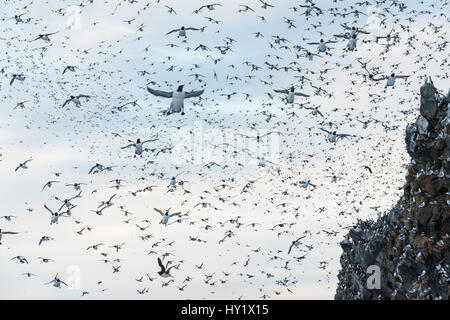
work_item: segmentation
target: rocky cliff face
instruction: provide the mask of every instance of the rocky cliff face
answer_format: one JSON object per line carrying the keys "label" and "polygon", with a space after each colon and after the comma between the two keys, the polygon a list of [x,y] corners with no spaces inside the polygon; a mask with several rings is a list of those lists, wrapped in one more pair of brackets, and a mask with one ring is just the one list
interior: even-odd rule
{"label": "rocky cliff face", "polygon": [[[359,221],[340,244],[343,250],[340,260],[342,268],[338,276],[339,282],[334,299],[450,299],[450,174],[449,176],[450,113],[449,101],[450,93],[445,96],[439,94],[430,80],[421,87],[420,115],[415,123],[407,126],[405,140],[407,150],[412,159],[407,170],[404,194],[391,211],[375,221]],[[376,285],[378,271],[379,285]]]}

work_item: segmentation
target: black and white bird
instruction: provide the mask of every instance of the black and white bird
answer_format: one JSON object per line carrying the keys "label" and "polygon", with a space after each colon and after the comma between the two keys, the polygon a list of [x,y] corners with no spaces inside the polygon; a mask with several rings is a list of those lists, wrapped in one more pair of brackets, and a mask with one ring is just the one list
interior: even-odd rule
{"label": "black and white bird", "polygon": [[158,264],[161,269],[158,273],[161,277],[165,278],[169,277],[173,277],[170,273],[171,269],[176,268],[178,268],[179,264],[178,266],[174,266],[168,267],[169,262],[166,263],[166,266],[164,266],[160,258],[158,256]]}
{"label": "black and white bird", "polygon": [[379,78],[374,78],[373,76],[371,80],[376,81],[387,80],[386,85],[386,87],[392,86],[396,85],[395,84],[396,79],[401,79],[401,78],[405,79],[409,77],[409,75],[398,75],[394,73],[392,73],[389,75],[383,76]]}
{"label": "black and white bird", "polygon": [[53,286],[57,288],[61,288],[61,284],[63,284],[68,287],[70,287],[67,284],[60,279],[58,278],[58,274],[56,274],[56,275],[53,280],[52,280],[47,283],[44,284],[47,285],[53,283]]}
{"label": "black and white bird", "polygon": [[350,137],[353,135],[347,134],[339,134],[335,131],[332,131],[332,132],[322,128],[319,129],[327,133],[328,133],[328,138],[329,142],[335,143],[340,138]]}
{"label": "black and white bird", "polygon": [[21,163],[15,168],[15,172],[16,172],[20,169],[28,169],[27,163],[33,160],[31,159],[27,160],[25,162]]}
{"label": "black and white bird", "polygon": [[1,240],[2,240],[3,235],[8,234],[18,234],[18,232],[4,231],[2,231],[1,227],[0,229],[0,245],[2,244]]}
{"label": "black and white bird", "polygon": [[41,39],[45,41],[46,42],[50,42],[50,40],[49,36],[52,35],[56,34],[58,32],[53,32],[55,33],[40,34],[34,39],[29,41],[31,42]]}
{"label": "black and white bird", "polygon": [[197,97],[203,94],[204,90],[195,91],[187,92],[183,91],[184,85],[179,85],[176,91],[173,92],[169,92],[151,89],[152,88],[147,87],[148,92],[154,95],[168,98],[172,98],[170,106],[166,114],[168,115],[173,113],[177,113],[181,112],[182,115],[184,115],[184,100],[193,97]]}
{"label": "black and white bird", "polygon": [[168,35],[172,33],[177,32],[178,32],[178,37],[187,37],[186,32],[186,31],[191,30],[195,31],[199,31],[201,29],[190,27],[181,26],[179,29],[174,29],[170,31],[167,33],[165,34]]}
{"label": "black and white bird", "polygon": [[65,107],[68,103],[72,102],[78,107],[82,106],[81,105],[80,97],[81,98],[90,98],[90,96],[81,94],[77,96],[75,96],[71,95],[69,99],[66,100],[62,106],[63,107]]}
{"label": "black and white bird", "polygon": [[170,209],[166,210],[166,212],[163,212],[162,210],[155,208],[153,209],[158,212],[162,217],[160,223],[160,224],[167,225],[168,221],[169,223],[169,218],[173,217],[174,216],[180,216],[181,212],[180,212],[169,214]]}
{"label": "black and white bird", "polygon": [[151,139],[143,141],[142,142],[139,138],[135,141],[137,142],[131,142],[133,141],[129,140],[130,144],[121,148],[121,149],[125,149],[130,147],[134,147],[135,149],[135,153],[134,157],[138,156],[136,155],[142,156],[143,151],[145,151],[145,149],[143,147],[144,144],[150,142],[156,141],[159,139]]}
{"label": "black and white bird", "polygon": [[289,255],[293,247],[298,247],[300,243],[299,241],[307,236],[303,236],[301,237],[300,237],[297,239],[293,241],[292,242],[289,248],[288,253]]}
{"label": "black and white bird", "polygon": [[291,87],[290,89],[282,90],[273,90],[278,93],[282,93],[287,94],[287,95],[286,99],[287,103],[294,103],[295,96],[309,97],[310,96],[299,92],[295,92],[295,87]]}

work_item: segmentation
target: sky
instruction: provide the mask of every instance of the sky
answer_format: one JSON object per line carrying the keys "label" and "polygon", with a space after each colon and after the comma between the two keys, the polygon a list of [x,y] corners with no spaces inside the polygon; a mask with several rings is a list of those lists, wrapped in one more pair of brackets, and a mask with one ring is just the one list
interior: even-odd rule
{"label": "sky", "polygon": [[[0,299],[250,299],[332,299],[335,291],[341,250],[339,243],[357,219],[374,219],[391,208],[401,195],[408,157],[404,145],[404,128],[418,116],[418,94],[425,75],[431,76],[436,87],[448,92],[448,22],[446,1],[408,1],[403,12],[390,1],[351,8],[353,1],[318,1],[323,14],[305,17],[301,1],[273,1],[274,8],[263,9],[257,0],[244,2],[255,11],[239,12],[241,1],[219,1],[215,11],[192,12],[209,1],[137,1],[88,1],[1,1],[0,76],[1,115],[0,120],[0,216],[16,216],[10,221],[0,218],[0,229],[20,234],[4,235],[0,247]],[[186,114],[163,115],[171,100],[150,95],[145,86],[167,91],[173,91],[181,83],[188,90],[206,89],[202,97],[186,100]],[[50,225],[50,215],[43,205],[57,211],[62,201],[79,193],[69,184],[83,182],[81,198],[74,199],[70,217],[61,217],[58,225]],[[366,74],[358,59],[381,76],[392,72],[410,76],[407,80],[397,79],[395,88],[385,88],[385,81],[363,81]],[[358,34],[358,51],[344,52],[347,40],[333,36],[344,33],[343,23],[360,27],[370,34]],[[172,271],[174,281],[163,287],[156,258],[166,254],[179,268]],[[317,46],[306,43],[333,39],[329,56],[321,53],[310,61],[294,48],[301,46],[316,54]],[[166,226],[159,224],[160,216],[153,208],[187,214],[184,221]],[[133,157],[133,148],[120,149],[138,138],[159,140],[149,143],[143,157]],[[311,97],[296,97],[295,104],[286,104],[285,95],[273,92],[292,86]],[[190,30],[185,39],[166,33],[183,25],[196,28],[206,27],[203,32]],[[332,143],[320,128],[354,136]],[[399,34],[393,46],[375,38],[392,32]],[[111,207],[96,215],[98,205],[116,193]],[[111,171],[87,174],[95,163],[113,167]],[[90,95],[81,99],[81,106],[63,103],[72,95]],[[56,276],[69,284],[61,289],[46,284]],[[230,38],[235,40],[224,55],[215,47],[224,46]],[[287,254],[292,241],[305,235],[299,246]],[[359,15],[334,16],[332,12],[344,12],[359,10]],[[12,74],[23,74],[26,80],[10,83]],[[23,12],[24,24],[8,19]],[[37,35],[55,32],[47,43]],[[172,176],[179,182],[174,190],[168,186]],[[15,169],[21,163],[29,159],[28,169]],[[62,72],[67,65],[77,66],[75,72]],[[106,244],[97,251],[86,248],[99,243]],[[25,256],[29,264],[21,264],[14,256]],[[119,189],[114,188],[114,179],[124,179]],[[37,245],[43,235],[55,239]],[[300,181],[309,181],[316,186],[303,188]],[[139,106],[117,107],[135,100]],[[153,191],[131,193],[153,185]],[[275,44],[275,37],[287,39],[286,43]],[[79,235],[75,232],[87,227],[94,228]],[[60,181],[42,190],[47,181]],[[270,64],[293,69],[270,69]],[[181,292],[185,278],[193,278]],[[201,44],[211,49],[194,51]],[[112,246],[124,243],[118,253]],[[38,257],[55,260],[44,264]],[[285,18],[295,20],[290,29]],[[26,271],[36,275],[30,278],[23,275]],[[143,232],[136,225],[149,227]],[[301,83],[300,75],[310,79]],[[229,223],[235,218],[243,224]],[[207,17],[221,22],[212,24]],[[167,12],[171,6],[177,14]],[[202,209],[201,202],[211,204]],[[231,229],[233,237],[225,237]]]}

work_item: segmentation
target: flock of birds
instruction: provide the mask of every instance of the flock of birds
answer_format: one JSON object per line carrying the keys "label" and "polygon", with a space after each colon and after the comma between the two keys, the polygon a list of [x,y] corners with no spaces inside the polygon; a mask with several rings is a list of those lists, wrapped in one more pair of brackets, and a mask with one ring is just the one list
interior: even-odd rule
{"label": "flock of birds", "polygon": [[0,122],[0,165],[2,204],[0,214],[1,297],[23,297],[25,290],[30,297],[83,297],[212,298],[291,298],[332,297],[339,263],[341,239],[358,218],[373,218],[390,208],[400,192],[406,159],[403,143],[404,126],[418,114],[418,90],[423,81],[433,80],[438,88],[448,84],[448,1],[371,0],[358,2],[339,0],[316,3],[310,0],[265,1],[261,0],[206,2],[111,0],[103,1],[89,0],[45,2],[3,0],[0,16],[2,56],[0,60],[2,115]]}

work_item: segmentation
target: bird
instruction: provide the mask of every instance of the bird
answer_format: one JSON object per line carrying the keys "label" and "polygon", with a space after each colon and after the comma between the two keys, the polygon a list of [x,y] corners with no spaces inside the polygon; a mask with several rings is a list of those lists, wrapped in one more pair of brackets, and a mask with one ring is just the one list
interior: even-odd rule
{"label": "bird", "polygon": [[52,210],[48,208],[46,204],[44,204],[44,208],[51,214],[51,220],[50,224],[58,224],[59,218],[60,216],[64,217],[64,215],[57,212],[53,212]]}
{"label": "bird", "polygon": [[373,173],[371,168],[368,166],[363,166],[363,168],[367,169],[370,173],[371,175]]}
{"label": "bird", "polygon": [[295,87],[292,86],[290,89],[282,90],[273,90],[278,93],[282,93],[287,94],[286,101],[291,104],[294,103],[295,96],[309,97],[309,95],[298,92],[295,92]]}
{"label": "bird", "polygon": [[166,210],[166,212],[161,211],[160,209],[154,208],[154,210],[158,212],[162,217],[160,223],[167,226],[168,221],[169,223],[169,218],[176,216],[180,216],[181,212],[180,212],[169,214],[170,209]]}
{"label": "bird", "polygon": [[68,65],[70,66],[66,66],[63,70],[62,74],[64,75],[66,72],[66,71],[75,72],[75,71],[77,67],[75,66],[74,66]]}
{"label": "bird", "polygon": [[394,73],[392,73],[389,75],[383,76],[379,78],[373,78],[370,80],[376,81],[387,80],[386,85],[386,87],[390,87],[395,85],[395,80],[399,78],[401,79],[401,78],[405,79],[411,76],[407,75],[398,75]]}
{"label": "bird", "polygon": [[328,42],[329,43],[337,43],[337,41],[330,40],[326,41],[324,39],[320,39],[320,41],[318,42],[310,42],[307,44],[312,45],[318,45],[318,51],[323,53],[324,51],[325,53],[331,48],[327,47]]}
{"label": "bird", "polygon": [[56,275],[53,280],[52,280],[47,283],[44,284],[47,285],[53,283],[53,286],[57,288],[61,288],[61,284],[63,284],[68,287],[69,287],[65,282],[58,278],[58,274],[56,274]]}
{"label": "bird", "polygon": [[303,236],[301,237],[300,237],[296,239],[293,241],[292,242],[288,250],[288,253],[289,255],[293,247],[298,247],[300,243],[299,241],[307,236]]}
{"label": "bird", "polygon": [[178,37],[187,37],[186,31],[190,30],[195,31],[199,31],[200,29],[192,27],[188,27],[182,26],[180,28],[172,30],[165,34],[168,35],[172,33],[177,32],[178,32]]}
{"label": "bird", "polygon": [[15,80],[23,82],[26,78],[23,74],[13,74],[10,82],[10,85],[11,87]]}
{"label": "bird", "polygon": [[145,151],[145,149],[143,147],[144,144],[150,142],[156,141],[159,139],[151,139],[143,141],[140,140],[140,138],[138,138],[135,143],[130,140],[128,141],[131,142],[131,143],[126,146],[122,147],[121,148],[121,149],[125,149],[130,147],[134,147],[135,149],[135,153],[134,157],[139,156],[137,155],[142,156],[143,151]]}
{"label": "bird", "polygon": [[0,227],[0,244],[1,246],[2,242],[1,243],[3,235],[8,234],[18,234],[18,232],[7,231],[3,231]]}
{"label": "bird", "polygon": [[87,95],[79,94],[81,95],[76,95],[78,96],[71,95],[69,99],[68,99],[63,103],[62,107],[65,107],[68,103],[73,102],[76,106],[77,107],[81,107],[81,103],[80,98],[91,98],[89,97],[91,96]]}
{"label": "bird", "polygon": [[40,34],[34,39],[29,41],[31,42],[41,39],[45,41],[46,42],[50,42],[50,40],[49,36],[57,33],[59,32],[54,32],[52,33]]}
{"label": "bird", "polygon": [[201,96],[204,92],[204,90],[187,92],[183,91],[184,85],[179,85],[176,91],[172,92],[168,92],[157,90],[152,89],[147,87],[148,92],[154,95],[168,98],[172,98],[170,106],[166,113],[168,115],[174,113],[180,113],[184,116],[184,100],[188,98]]}
{"label": "bird", "polygon": [[205,8],[211,11],[215,10],[215,7],[218,6],[222,6],[221,4],[217,3],[212,3],[214,4],[209,4],[201,6],[200,8],[195,10],[193,13],[197,14],[201,12],[203,8]]}
{"label": "bird", "polygon": [[159,266],[161,270],[159,271],[158,272],[159,275],[164,278],[170,277],[174,277],[170,274],[170,271],[174,268],[176,268],[180,265],[168,267],[169,263],[168,261],[166,264],[166,266],[164,266],[160,258],[158,256],[157,261]]}
{"label": "bird", "polygon": [[52,187],[54,183],[59,183],[59,181],[49,181],[45,183],[41,191],[42,192],[46,187],[50,188]]}
{"label": "bird", "polygon": [[332,131],[332,132],[322,128],[319,129],[327,133],[328,133],[328,138],[329,142],[335,143],[340,138],[350,137],[353,135],[347,134],[337,134],[337,132],[336,131]]}
{"label": "bird", "polygon": [[28,169],[27,163],[33,160],[31,159],[27,160],[25,162],[21,163],[15,168],[15,172],[16,172],[20,169]]}

